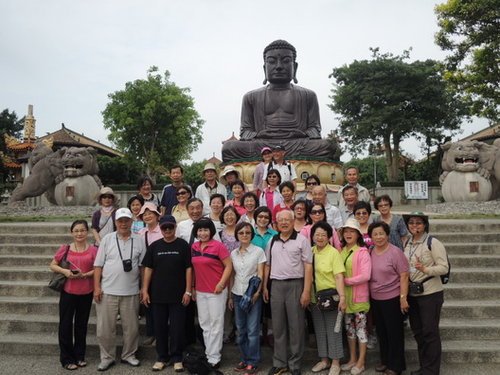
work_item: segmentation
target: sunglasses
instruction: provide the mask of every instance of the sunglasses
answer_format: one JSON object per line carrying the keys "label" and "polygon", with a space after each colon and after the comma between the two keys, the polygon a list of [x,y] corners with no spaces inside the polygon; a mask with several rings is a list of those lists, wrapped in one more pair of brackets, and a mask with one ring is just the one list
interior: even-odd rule
{"label": "sunglasses", "polygon": [[180,191],[176,193],[177,196],[181,195],[185,195],[189,193],[186,191]]}
{"label": "sunglasses", "polygon": [[103,199],[113,199],[113,195],[112,195],[105,194],[100,197]]}
{"label": "sunglasses", "polygon": [[356,212],[355,215],[358,216],[367,216],[369,215],[368,212],[363,211],[361,212]]}
{"label": "sunglasses", "polygon": [[314,186],[319,185],[315,182],[307,182],[306,185],[309,186]]}
{"label": "sunglasses", "polygon": [[310,214],[312,215],[321,214],[325,212],[322,210],[311,210]]}
{"label": "sunglasses", "polygon": [[267,215],[263,214],[259,214],[258,216],[257,214],[257,218],[264,219],[268,219],[269,221],[270,217]]}
{"label": "sunglasses", "polygon": [[174,229],[174,225],[172,225],[174,224],[170,225],[166,224],[168,225],[164,225],[159,228],[163,231],[172,230]]}
{"label": "sunglasses", "polygon": [[237,232],[237,234],[242,236],[243,235],[250,235],[253,233],[250,231],[239,231],[241,232]]}

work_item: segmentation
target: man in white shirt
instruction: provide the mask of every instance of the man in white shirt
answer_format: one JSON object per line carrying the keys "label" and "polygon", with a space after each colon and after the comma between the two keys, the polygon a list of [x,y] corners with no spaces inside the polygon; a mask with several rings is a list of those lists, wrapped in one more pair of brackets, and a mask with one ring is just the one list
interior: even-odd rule
{"label": "man in white shirt", "polygon": [[122,325],[128,328],[123,330],[123,347],[121,355],[121,361],[135,367],[141,364],[136,357],[139,341],[139,324],[138,320],[139,308],[139,290],[140,268],[146,249],[144,239],[131,232],[132,220],[132,212],[127,208],[121,208],[116,211],[115,220],[117,231],[107,234],[101,241],[94,265],[94,299],[96,303],[97,327],[97,339],[99,344],[101,361],[96,370],[105,371],[115,364],[116,350],[116,323],[118,314],[120,314]]}
{"label": "man in white shirt", "polygon": [[210,196],[216,193],[222,194],[225,197],[227,197],[227,191],[225,186],[221,183],[217,181],[217,174],[215,166],[213,163],[207,163],[204,167],[203,171],[203,175],[205,182],[199,185],[196,190],[195,197],[200,199],[203,204],[203,215],[209,214],[210,208]]}
{"label": "man in white shirt", "polygon": [[273,160],[269,163],[268,167],[264,172],[263,181],[266,181],[268,170],[275,169],[279,171],[281,176],[281,182],[290,181],[295,185],[297,177],[295,167],[284,159],[286,153],[284,147],[280,145],[273,147],[272,153],[273,155]]}
{"label": "man in white shirt", "polygon": [[340,229],[343,224],[342,216],[340,210],[336,207],[330,204],[328,200],[325,185],[314,186],[312,193],[312,199],[314,204],[322,204],[325,206],[326,214],[326,221],[336,230]]}
{"label": "man in white shirt", "polygon": [[358,168],[351,166],[346,169],[345,173],[348,184],[347,184],[340,189],[337,194],[338,198],[338,207],[341,208],[346,205],[344,200],[342,192],[345,187],[349,185],[357,188],[358,194],[358,201],[364,201],[370,204],[371,198],[370,194],[368,189],[362,186],[358,183],[359,173]]}

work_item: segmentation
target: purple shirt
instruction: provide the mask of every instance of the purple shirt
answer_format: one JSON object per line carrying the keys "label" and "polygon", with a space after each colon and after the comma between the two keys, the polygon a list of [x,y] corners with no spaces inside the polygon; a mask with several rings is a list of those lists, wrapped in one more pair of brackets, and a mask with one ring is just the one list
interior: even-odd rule
{"label": "purple shirt", "polygon": [[378,256],[374,248],[371,253],[372,268],[371,269],[370,290],[371,298],[378,300],[386,300],[394,298],[400,295],[400,273],[409,272],[409,266],[408,261],[401,250],[397,247],[391,244],[389,244],[388,250]]}
{"label": "purple shirt", "polygon": [[[267,264],[271,266],[270,277],[272,279],[282,280],[304,278],[304,262],[308,263],[312,263],[312,252],[309,240],[295,231],[285,243],[279,238],[279,234],[275,236],[275,240],[271,239],[268,243],[265,250],[266,254]],[[272,250],[271,247],[271,243],[273,243]]]}

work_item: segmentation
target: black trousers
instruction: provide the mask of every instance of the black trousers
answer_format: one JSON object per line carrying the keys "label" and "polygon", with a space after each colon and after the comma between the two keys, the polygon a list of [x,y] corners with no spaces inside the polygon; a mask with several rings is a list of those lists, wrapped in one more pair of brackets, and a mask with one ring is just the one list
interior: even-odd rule
{"label": "black trousers", "polygon": [[181,362],[185,343],[185,322],[186,308],[180,303],[152,303],[152,308],[154,327],[154,331],[156,339],[157,360],[161,362],[168,362],[170,358],[175,362]]}
{"label": "black trousers", "polygon": [[371,300],[371,309],[373,312],[373,316],[376,322],[376,330],[379,342],[381,363],[387,366],[387,368],[394,371],[399,374],[406,369],[405,357],[403,315],[400,308],[400,299],[398,295],[397,297],[387,300]]}
{"label": "black trousers", "polygon": [[418,346],[418,353],[420,365],[424,375],[439,375],[440,371],[441,357],[442,349],[439,329],[439,325],[441,310],[444,300],[444,295],[442,291],[428,295],[418,296],[410,296],[408,301],[410,306],[410,310],[409,315],[411,328]]}
{"label": "black trousers", "polygon": [[60,295],[59,308],[59,332],[58,332],[60,352],[60,361],[63,366],[85,360],[87,327],[93,298],[93,293],[82,295],[69,294],[62,290]]}

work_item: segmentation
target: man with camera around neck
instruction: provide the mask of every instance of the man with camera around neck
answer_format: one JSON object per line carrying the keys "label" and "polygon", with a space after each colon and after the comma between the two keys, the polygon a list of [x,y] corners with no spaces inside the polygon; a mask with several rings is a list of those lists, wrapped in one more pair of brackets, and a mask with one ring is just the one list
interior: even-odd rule
{"label": "man with camera around neck", "polygon": [[146,251],[144,240],[131,231],[132,221],[132,212],[126,208],[121,208],[116,211],[115,217],[116,231],[108,234],[101,241],[94,265],[95,269],[94,276],[94,299],[96,303],[97,325],[97,339],[99,344],[101,361],[96,370],[105,371],[115,364],[116,348],[116,331],[115,327],[118,314],[120,314],[123,330],[123,348],[121,356],[121,362],[135,367],[141,365],[135,356],[139,342],[139,324],[138,320],[139,308],[139,282],[141,271],[140,266]]}

